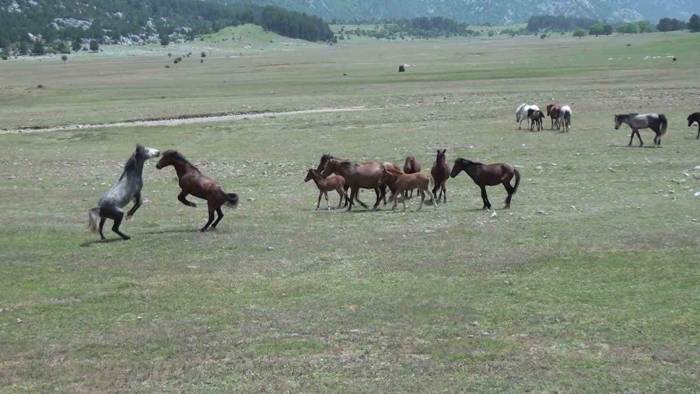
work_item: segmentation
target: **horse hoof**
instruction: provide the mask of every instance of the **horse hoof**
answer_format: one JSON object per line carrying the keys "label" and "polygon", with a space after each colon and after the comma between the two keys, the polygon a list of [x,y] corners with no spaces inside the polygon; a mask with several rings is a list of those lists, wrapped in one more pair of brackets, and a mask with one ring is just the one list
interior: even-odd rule
{"label": "horse hoof", "polygon": [[121,238],[125,241],[131,240],[130,239],[132,238],[128,236],[125,236]]}

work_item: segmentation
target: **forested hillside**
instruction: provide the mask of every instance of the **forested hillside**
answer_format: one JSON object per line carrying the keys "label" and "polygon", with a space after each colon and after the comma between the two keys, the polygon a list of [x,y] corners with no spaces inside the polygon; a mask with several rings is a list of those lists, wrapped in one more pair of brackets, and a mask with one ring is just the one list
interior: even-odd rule
{"label": "forested hillside", "polygon": [[224,27],[248,23],[258,24],[268,30],[285,36],[313,41],[332,41],[334,36],[327,23],[318,17],[270,6],[263,7],[244,4],[227,5],[215,2],[191,0],[0,0],[0,47],[14,53],[41,52],[44,47],[57,47],[62,53],[72,46],[74,50],[86,46],[88,42],[136,44],[159,42],[164,45],[173,40],[192,40],[196,35],[215,31]]}

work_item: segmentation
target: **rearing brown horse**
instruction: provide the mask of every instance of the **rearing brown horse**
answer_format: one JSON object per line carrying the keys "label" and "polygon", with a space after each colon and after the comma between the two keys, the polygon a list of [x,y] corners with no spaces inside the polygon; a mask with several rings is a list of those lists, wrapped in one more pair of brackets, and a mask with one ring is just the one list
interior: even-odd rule
{"label": "rearing brown horse", "polygon": [[[505,209],[510,208],[510,204],[512,197],[516,192],[520,182],[520,174],[517,169],[507,164],[500,163],[487,165],[461,158],[455,160],[450,176],[454,179],[463,169],[481,189],[481,194],[484,204],[483,209],[491,209],[491,204],[488,199],[485,186],[494,186],[502,183],[508,194],[505,203]],[[511,187],[510,180],[515,177],[515,184]]]}
{"label": "rearing brown horse", "polygon": [[[211,225],[211,229],[215,229],[224,216],[220,206],[225,205],[236,208],[239,199],[237,193],[226,193],[220,185],[211,178],[204,175],[178,152],[174,150],[165,151],[156,166],[159,169],[172,165],[175,169],[179,180],[179,184],[182,190],[178,196],[178,200],[187,206],[196,207],[196,204],[185,199],[189,194],[207,201],[209,217],[207,222],[201,229],[202,232],[206,231]],[[218,216],[214,222],[214,211]]]}

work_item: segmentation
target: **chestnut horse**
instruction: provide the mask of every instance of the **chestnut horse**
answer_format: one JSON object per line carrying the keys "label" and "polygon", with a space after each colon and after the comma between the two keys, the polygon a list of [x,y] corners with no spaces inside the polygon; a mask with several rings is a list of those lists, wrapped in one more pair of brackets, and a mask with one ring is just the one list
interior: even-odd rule
{"label": "chestnut horse", "polygon": [[[406,174],[420,173],[421,169],[420,165],[414,156],[407,156],[404,163],[403,172]],[[411,198],[413,194],[413,190],[403,192],[405,197]]]}
{"label": "chestnut horse", "polygon": [[[207,231],[211,224],[211,229],[215,229],[219,222],[223,219],[224,215],[220,207],[225,204],[230,207],[236,207],[239,199],[237,193],[226,193],[222,187],[212,179],[204,175],[178,152],[174,150],[169,150],[163,153],[162,157],[157,164],[156,168],[161,169],[171,165],[175,168],[179,181],[179,185],[182,190],[178,196],[178,200],[187,206],[196,207],[196,204],[185,199],[189,194],[207,201],[209,214],[207,223],[201,229],[202,232]],[[214,211],[218,216],[214,222]]]}
{"label": "chestnut horse", "polygon": [[[396,208],[398,201],[398,197],[402,195],[406,191],[416,189],[421,196],[421,201],[418,210],[421,210],[424,202],[426,193],[430,196],[433,205],[437,206],[434,194],[429,190],[429,186],[431,177],[427,175],[420,173],[405,174],[390,168],[385,168],[383,171],[383,178],[386,180],[390,179],[394,181],[396,188],[395,192],[391,195],[390,200],[393,200],[392,211]],[[402,202],[404,211],[406,208],[406,198],[402,198]]]}
{"label": "chestnut horse", "polygon": [[312,168],[308,170],[307,174],[303,182],[308,182],[309,180],[313,180],[319,190],[319,194],[316,209],[318,210],[320,205],[321,197],[324,196],[328,207],[330,209],[327,192],[329,191],[336,190],[340,197],[338,205],[339,209],[343,202],[344,196],[347,200],[347,195],[345,191],[345,180],[342,176],[335,174],[329,175],[325,177],[317,170]]}
{"label": "chestnut horse", "polygon": [[[484,205],[483,209],[490,209],[491,207],[486,191],[486,186],[494,186],[502,183],[508,194],[505,203],[505,209],[510,208],[510,204],[512,197],[516,192],[520,182],[520,174],[517,169],[507,164],[500,163],[487,165],[461,158],[458,158],[454,163],[450,176],[454,179],[461,171],[465,171],[480,188]],[[515,184],[511,186],[510,181],[515,177]]]}
{"label": "chestnut horse", "polygon": [[[320,172],[324,170],[325,166],[328,161],[333,159],[341,161],[345,161],[345,160],[333,156],[329,153],[322,155],[318,164],[317,169]],[[383,199],[385,205],[387,204],[386,197],[386,189],[387,185],[391,192],[395,191],[394,190],[393,183],[390,181],[389,183],[380,185],[379,194],[377,194],[377,199]],[[384,162],[380,164],[385,167],[393,168],[399,171],[401,170],[394,164],[390,162]],[[366,205],[359,200],[359,192],[354,200],[364,206]],[[346,181],[345,190],[347,194],[348,188],[349,190],[349,185]],[[378,163],[375,161],[368,161],[361,164]],[[349,204],[348,200],[345,200],[345,206],[348,206]]]}
{"label": "chestnut horse", "polygon": [[327,176],[333,173],[340,175],[344,178],[351,191],[349,199],[348,211],[352,210],[355,201],[367,209],[367,205],[360,201],[357,197],[361,188],[368,189],[373,189],[377,195],[377,199],[373,209],[377,208],[383,196],[382,189],[383,185],[382,180],[383,170],[384,166],[378,162],[374,161],[361,164],[354,163],[347,160],[327,159],[322,175]]}
{"label": "chestnut horse", "polygon": [[[431,175],[434,181],[434,186],[432,192],[435,197],[436,195],[436,202],[439,202],[441,196],[446,204],[446,183],[449,178],[450,172],[450,168],[446,160],[446,149],[440,150],[438,148],[437,153],[436,160],[431,169]],[[439,194],[437,193],[439,188]]]}

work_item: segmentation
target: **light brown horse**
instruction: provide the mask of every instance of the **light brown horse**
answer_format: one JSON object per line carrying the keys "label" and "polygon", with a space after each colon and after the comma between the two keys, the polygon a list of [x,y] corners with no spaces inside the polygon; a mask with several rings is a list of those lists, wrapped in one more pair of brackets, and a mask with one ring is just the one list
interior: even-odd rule
{"label": "light brown horse", "polygon": [[[421,167],[420,163],[416,160],[415,156],[407,156],[404,163],[403,172],[406,174],[410,174],[417,173],[421,172]],[[405,197],[411,198],[413,194],[413,190],[403,192]]]}
{"label": "light brown horse", "polygon": [[[461,158],[458,158],[454,163],[450,176],[454,179],[461,171],[465,171],[480,188],[484,205],[483,209],[490,209],[491,207],[486,191],[486,186],[494,186],[502,183],[508,194],[505,203],[505,209],[510,208],[511,199],[516,192],[520,182],[520,174],[517,169],[507,164],[500,163],[487,165]],[[515,184],[511,186],[510,181],[515,177]]]}
{"label": "light brown horse", "polygon": [[[178,200],[187,206],[196,207],[196,204],[185,199],[189,194],[207,201],[209,217],[207,222],[201,229],[202,232],[206,231],[211,225],[211,229],[215,229],[219,222],[223,219],[224,215],[220,207],[224,204],[231,207],[236,207],[239,199],[237,193],[226,193],[222,187],[214,180],[204,175],[178,152],[174,150],[165,151],[156,166],[159,169],[172,165],[175,169],[179,180],[179,184],[182,190],[178,196]],[[214,211],[218,216],[214,222]]]}
{"label": "light brown horse", "polygon": [[361,188],[374,190],[377,196],[377,200],[373,208],[377,209],[382,197],[382,178],[384,165],[374,161],[361,164],[354,163],[346,160],[327,159],[322,175],[327,176],[333,173],[340,175],[344,178],[351,191],[349,199],[348,212],[352,209],[355,200],[364,207],[368,209],[367,205],[360,201],[357,197]]}
{"label": "light brown horse", "polygon": [[[432,204],[436,206],[435,195],[429,190],[430,176],[420,173],[405,174],[391,169],[385,168],[383,171],[383,177],[386,179],[392,179],[396,187],[395,193],[394,191],[389,199],[394,201],[392,208],[393,211],[397,205],[399,196],[401,196],[405,191],[417,189],[419,194],[421,195],[421,201],[418,210],[422,209],[426,193],[430,196]],[[406,198],[402,198],[402,202],[404,211],[406,208]]]}
{"label": "light brown horse", "polygon": [[551,103],[546,106],[547,116],[551,117],[551,130],[554,130],[555,126],[556,126],[558,130],[560,127],[559,121],[561,109],[561,104]]}
{"label": "light brown horse", "polygon": [[446,203],[446,184],[450,175],[450,168],[446,160],[446,149],[441,150],[437,150],[436,160],[431,169],[431,175],[434,181],[434,186],[432,192],[436,197],[436,202],[439,202],[441,197],[443,198],[443,202]]}
{"label": "light brown horse", "polygon": [[345,179],[341,176],[336,174],[332,174],[325,177],[317,170],[312,168],[308,170],[307,174],[304,180],[306,182],[313,180],[319,190],[319,194],[316,209],[318,210],[320,205],[321,197],[324,196],[329,210],[330,208],[327,191],[336,190],[339,195],[338,209],[342,206],[343,198],[348,199],[347,195],[345,191]]}

